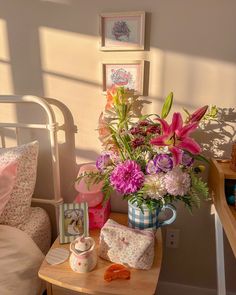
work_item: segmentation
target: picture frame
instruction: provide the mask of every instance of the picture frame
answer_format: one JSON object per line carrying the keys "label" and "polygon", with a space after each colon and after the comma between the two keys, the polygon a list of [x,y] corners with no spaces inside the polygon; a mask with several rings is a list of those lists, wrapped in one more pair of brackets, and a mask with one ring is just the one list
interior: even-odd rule
{"label": "picture frame", "polygon": [[145,50],[145,11],[136,11],[137,12],[102,13],[100,16],[100,27],[101,43],[100,50],[105,51],[117,51],[140,50]]}
{"label": "picture frame", "polygon": [[119,87],[120,86],[134,90],[137,95],[147,95],[144,92],[144,76],[146,65],[146,61],[142,60],[135,60],[131,61],[113,61],[105,62],[102,64],[103,78],[103,93],[105,93],[107,89],[111,88],[113,86]]}
{"label": "picture frame", "polygon": [[88,207],[87,203],[83,202],[85,203],[68,203],[60,204],[59,211],[59,240],[61,244],[65,243],[69,243],[79,236],[83,236],[87,237],[89,234],[89,224],[88,211]]}

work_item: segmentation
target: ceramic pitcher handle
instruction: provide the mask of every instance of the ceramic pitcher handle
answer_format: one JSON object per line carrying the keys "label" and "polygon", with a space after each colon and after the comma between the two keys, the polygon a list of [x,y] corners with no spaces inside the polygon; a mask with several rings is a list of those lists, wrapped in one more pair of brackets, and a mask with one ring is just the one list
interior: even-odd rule
{"label": "ceramic pitcher handle", "polygon": [[162,226],[170,224],[174,222],[176,218],[177,214],[176,212],[176,208],[172,205],[170,204],[168,204],[164,206],[162,210],[170,209],[172,212],[172,216],[168,219],[161,222],[160,221],[160,226]]}

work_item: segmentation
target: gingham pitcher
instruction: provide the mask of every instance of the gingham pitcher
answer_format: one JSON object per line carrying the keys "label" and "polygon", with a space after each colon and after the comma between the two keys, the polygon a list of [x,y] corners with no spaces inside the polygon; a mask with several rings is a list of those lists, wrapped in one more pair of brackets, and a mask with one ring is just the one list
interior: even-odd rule
{"label": "gingham pitcher", "polygon": [[[135,228],[138,229],[143,229],[150,228],[157,229],[158,227],[173,223],[175,221],[176,217],[176,209],[173,205],[169,204],[166,205],[160,209],[161,208],[156,208],[152,211],[151,211],[144,205],[142,205],[143,211],[143,213],[140,208],[137,207],[135,203],[133,205],[129,200],[128,205],[128,215],[129,227]],[[172,211],[172,216],[169,218],[163,221],[158,220],[158,216],[161,211],[166,211],[164,210],[168,209]]]}

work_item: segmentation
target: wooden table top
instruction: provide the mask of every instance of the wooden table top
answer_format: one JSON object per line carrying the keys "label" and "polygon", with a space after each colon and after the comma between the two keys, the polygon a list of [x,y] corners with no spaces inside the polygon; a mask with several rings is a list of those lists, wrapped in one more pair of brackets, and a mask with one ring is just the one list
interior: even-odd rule
{"label": "wooden table top", "polygon": [[[98,262],[96,268],[92,271],[88,273],[79,273],[73,272],[69,265],[69,260],[59,265],[50,265],[44,259],[39,271],[39,277],[44,280],[54,285],[71,290],[89,294],[94,294],[103,295],[107,294],[132,295],[153,295],[155,292],[160,273],[162,257],[162,240],[161,229],[158,229],[156,234],[155,249],[155,256],[153,265],[150,270],[143,270],[131,269],[131,280],[115,280],[107,283],[104,279],[104,273],[107,267],[113,263],[98,257]],[[110,218],[123,225],[127,225],[127,214],[115,213],[111,213]],[[94,230],[90,230],[90,236],[93,237],[98,248],[100,229],[96,229]],[[52,248],[60,247],[69,249],[69,244],[59,244],[58,237],[52,246]]]}

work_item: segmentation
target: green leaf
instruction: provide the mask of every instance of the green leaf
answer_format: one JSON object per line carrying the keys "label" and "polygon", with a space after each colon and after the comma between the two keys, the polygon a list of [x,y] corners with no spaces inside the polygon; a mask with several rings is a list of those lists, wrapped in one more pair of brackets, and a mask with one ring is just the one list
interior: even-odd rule
{"label": "green leaf", "polygon": [[183,108],[184,112],[188,115],[189,118],[190,114],[189,111],[185,108]]}
{"label": "green leaf", "polygon": [[171,109],[173,100],[173,92],[169,92],[171,93],[166,97],[164,104],[162,108],[161,114],[161,118],[164,119],[167,117]]}
{"label": "green leaf", "polygon": [[208,163],[209,165],[210,163],[210,161],[202,155],[193,155],[194,159],[201,161],[204,161]]}

